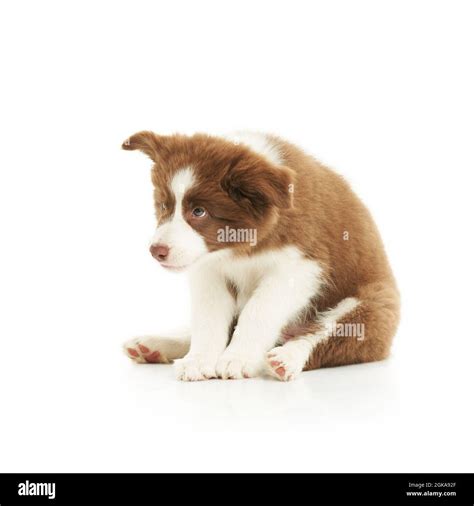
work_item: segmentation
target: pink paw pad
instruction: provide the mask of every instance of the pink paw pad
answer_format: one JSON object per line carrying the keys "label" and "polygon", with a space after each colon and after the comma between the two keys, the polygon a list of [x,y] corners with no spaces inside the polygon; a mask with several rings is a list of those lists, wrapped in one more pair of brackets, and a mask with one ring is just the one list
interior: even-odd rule
{"label": "pink paw pad", "polygon": [[274,367],[275,371],[280,377],[284,377],[284,376],[286,372],[284,367],[282,365],[281,367],[281,362],[276,361],[272,361],[271,360],[270,365]]}
{"label": "pink paw pad", "polygon": [[145,346],[141,344],[139,344],[138,347],[142,353],[146,354],[150,352],[149,348],[148,348]]}
{"label": "pink paw pad", "polygon": [[145,360],[150,363],[159,363],[161,359],[161,355],[159,351],[155,351],[145,357]]}
{"label": "pink paw pad", "polygon": [[139,357],[139,354],[135,349],[131,348],[127,348],[127,351],[130,356],[135,358]]}

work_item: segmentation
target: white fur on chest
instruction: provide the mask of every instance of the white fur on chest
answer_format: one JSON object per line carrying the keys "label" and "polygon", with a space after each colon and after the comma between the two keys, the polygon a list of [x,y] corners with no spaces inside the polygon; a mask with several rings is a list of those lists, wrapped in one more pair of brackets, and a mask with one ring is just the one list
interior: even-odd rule
{"label": "white fur on chest", "polygon": [[239,312],[262,283],[271,282],[272,276],[281,280],[272,298],[285,297],[292,293],[317,294],[320,288],[322,275],[322,269],[316,261],[305,259],[296,247],[289,246],[284,248],[250,256],[236,256],[230,251],[223,252],[216,263],[216,267],[228,281],[232,283],[237,290],[237,308]]}

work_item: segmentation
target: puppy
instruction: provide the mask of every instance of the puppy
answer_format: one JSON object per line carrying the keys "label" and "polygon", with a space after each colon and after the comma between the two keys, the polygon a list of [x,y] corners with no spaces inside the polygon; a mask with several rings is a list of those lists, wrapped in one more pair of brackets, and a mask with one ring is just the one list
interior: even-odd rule
{"label": "puppy", "polygon": [[189,270],[192,307],[191,329],[175,336],[138,338],[125,344],[125,351],[136,363],[174,361],[178,378],[185,381],[250,378],[266,372],[279,380],[293,380],[304,370],[381,360],[387,357],[399,320],[399,294],[377,229],[368,211],[343,178],[322,165],[293,145],[271,135],[242,133],[224,138],[199,134],[163,136],[143,131],[124,141],[123,149],[141,151],[153,160],[152,177],[157,224],[150,248],[151,253],[163,268],[175,271]]}

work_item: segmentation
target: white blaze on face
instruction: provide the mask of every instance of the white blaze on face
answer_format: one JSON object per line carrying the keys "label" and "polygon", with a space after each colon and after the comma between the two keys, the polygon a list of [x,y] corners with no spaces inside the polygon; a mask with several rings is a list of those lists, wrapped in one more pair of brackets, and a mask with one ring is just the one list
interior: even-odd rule
{"label": "white blaze on face", "polygon": [[173,177],[170,184],[170,188],[175,198],[175,206],[174,213],[171,220],[158,226],[152,238],[151,244],[161,244],[169,247],[170,249],[168,257],[163,265],[177,268],[186,267],[191,264],[201,256],[208,251],[205,243],[203,239],[185,220],[183,214],[183,198],[185,194],[194,184],[194,176],[191,168],[186,168],[177,172]]}

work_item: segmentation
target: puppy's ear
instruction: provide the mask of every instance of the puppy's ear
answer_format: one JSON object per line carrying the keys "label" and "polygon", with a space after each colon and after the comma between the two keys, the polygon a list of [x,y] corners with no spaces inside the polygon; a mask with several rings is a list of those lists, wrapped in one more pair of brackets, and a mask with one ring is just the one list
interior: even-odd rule
{"label": "puppy's ear", "polygon": [[122,145],[122,149],[127,150],[140,150],[155,162],[158,162],[160,158],[160,151],[164,150],[165,138],[162,136],[157,135],[150,131],[142,131],[133,135],[124,141]]}
{"label": "puppy's ear", "polygon": [[225,175],[221,181],[221,186],[237,204],[247,208],[255,214],[261,216],[269,206],[275,206],[279,208],[290,208],[292,204],[293,185],[296,173],[291,169],[283,166],[275,166],[262,159],[256,159],[239,155],[231,162]]}

